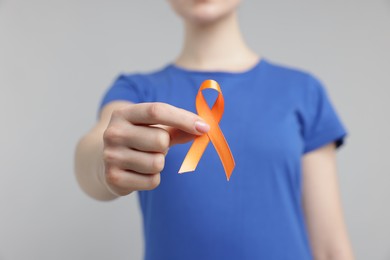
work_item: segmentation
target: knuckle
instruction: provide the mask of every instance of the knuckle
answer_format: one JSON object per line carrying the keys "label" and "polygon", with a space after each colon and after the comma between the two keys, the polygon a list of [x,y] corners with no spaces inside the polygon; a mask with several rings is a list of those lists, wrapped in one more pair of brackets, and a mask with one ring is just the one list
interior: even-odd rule
{"label": "knuckle", "polygon": [[118,127],[111,126],[106,129],[103,135],[103,138],[105,142],[112,143],[116,142],[123,139],[124,135],[123,131]]}
{"label": "knuckle", "polygon": [[163,154],[157,153],[159,154],[155,154],[153,160],[152,165],[152,169],[153,173],[159,173],[163,170],[165,162],[165,156]]}
{"label": "knuckle", "polygon": [[113,109],[111,116],[115,118],[120,118],[124,116],[124,113],[128,110],[125,108],[119,108],[114,110]]}
{"label": "knuckle", "polygon": [[103,138],[105,141],[109,141],[116,138],[117,132],[116,128],[112,127],[109,127],[104,131]]}
{"label": "knuckle", "polygon": [[118,109],[112,111],[111,116],[112,118],[116,118],[121,116],[121,111]]}
{"label": "knuckle", "polygon": [[158,174],[154,174],[149,177],[146,185],[146,190],[151,190],[157,188],[159,185],[161,180],[159,172]]}
{"label": "knuckle", "polygon": [[116,161],[117,161],[117,154],[115,152],[110,149],[104,149],[103,154],[103,159],[106,164],[111,164]]}
{"label": "knuckle", "polygon": [[112,185],[118,185],[118,182],[119,184],[121,177],[120,179],[120,175],[119,172],[118,172],[114,170],[110,169],[106,171],[106,179],[107,183],[111,184]]}
{"label": "knuckle", "polygon": [[168,132],[164,130],[163,130],[158,134],[156,136],[156,145],[157,150],[162,152],[166,150],[169,147],[170,137]]}
{"label": "knuckle", "polygon": [[163,104],[158,102],[153,102],[155,103],[151,103],[147,110],[148,116],[153,119],[158,119],[160,114],[163,109]]}

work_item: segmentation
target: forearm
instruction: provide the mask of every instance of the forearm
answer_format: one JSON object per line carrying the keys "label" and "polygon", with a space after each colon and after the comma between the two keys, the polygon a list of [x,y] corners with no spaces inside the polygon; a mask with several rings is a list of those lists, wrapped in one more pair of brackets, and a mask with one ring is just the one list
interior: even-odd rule
{"label": "forearm", "polygon": [[343,237],[345,238],[340,239],[337,241],[333,241],[332,243],[321,245],[316,245],[318,246],[313,248],[313,254],[314,260],[352,260],[356,259],[354,258],[351,246],[347,237]]}
{"label": "forearm", "polygon": [[341,201],[337,176],[335,145],[333,143],[316,150],[304,156],[303,161],[303,206],[309,237],[314,259],[317,260],[354,260],[351,244],[348,237],[347,227],[344,218]]}
{"label": "forearm", "polygon": [[[333,206],[328,206],[327,213],[323,212],[319,209],[315,212],[306,211],[308,218],[307,220],[308,224],[308,229],[310,236],[310,240],[312,247],[313,255],[315,260],[354,260],[353,251],[348,235],[347,227],[343,217],[341,201],[340,200],[338,191],[329,192],[330,189],[328,189],[327,197],[337,196],[337,199],[333,198],[331,203],[325,200],[321,200],[322,207],[328,203]],[[326,186],[326,182],[322,182],[322,186]],[[310,201],[310,199],[306,197],[306,202]],[[314,205],[310,208],[314,209]],[[314,200],[312,204],[316,203]],[[315,188],[314,184],[312,188]]]}
{"label": "forearm", "polygon": [[75,156],[75,171],[76,177],[81,188],[90,196],[95,199],[105,201],[112,200],[118,197],[111,191],[109,189],[106,183],[104,174],[103,149],[103,141],[102,134],[95,131],[88,134],[80,140],[77,146]]}
{"label": "forearm", "polygon": [[[309,224],[310,241],[312,246],[313,255],[315,260],[354,260],[353,252],[351,244],[348,236],[347,227],[343,218],[342,214],[331,214],[331,210],[328,215],[322,218],[323,224],[317,223],[313,223]],[[340,208],[336,211],[342,212],[340,203],[335,203],[339,205],[334,207]],[[316,218],[320,219],[321,217]]]}

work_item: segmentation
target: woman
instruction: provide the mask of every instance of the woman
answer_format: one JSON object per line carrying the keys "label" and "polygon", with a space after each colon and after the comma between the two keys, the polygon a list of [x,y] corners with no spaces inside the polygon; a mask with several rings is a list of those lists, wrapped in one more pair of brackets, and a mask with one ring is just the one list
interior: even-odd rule
{"label": "woman", "polygon": [[[236,11],[239,0],[190,1],[170,0],[172,7],[183,19],[185,27],[185,39],[182,51],[174,62],[157,71],[149,73],[121,75],[104,96],[101,106],[100,118],[96,126],[79,141],[76,154],[76,174],[81,187],[91,196],[100,200],[109,200],[138,191],[144,225],[145,259],[267,259],[293,260],[316,259],[354,259],[343,219],[336,174],[335,149],[343,143],[346,131],[334,110],[321,83],[308,73],[274,64],[256,54],[247,46],[240,33]],[[220,125],[234,156],[236,164],[231,180],[226,182],[221,164],[213,146],[209,144],[195,172],[179,175],[177,172],[193,138],[208,132],[210,127],[195,112],[195,97],[201,83],[207,79],[214,79],[221,84],[226,106]],[[210,103],[215,97],[208,92],[206,97]]]}

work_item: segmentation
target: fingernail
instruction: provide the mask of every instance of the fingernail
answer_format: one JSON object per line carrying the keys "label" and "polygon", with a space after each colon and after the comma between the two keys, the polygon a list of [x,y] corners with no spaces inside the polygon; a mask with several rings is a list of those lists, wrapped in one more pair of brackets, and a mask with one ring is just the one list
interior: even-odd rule
{"label": "fingernail", "polygon": [[196,121],[195,124],[195,128],[198,132],[205,133],[209,131],[210,130],[210,126],[204,122],[202,121]]}

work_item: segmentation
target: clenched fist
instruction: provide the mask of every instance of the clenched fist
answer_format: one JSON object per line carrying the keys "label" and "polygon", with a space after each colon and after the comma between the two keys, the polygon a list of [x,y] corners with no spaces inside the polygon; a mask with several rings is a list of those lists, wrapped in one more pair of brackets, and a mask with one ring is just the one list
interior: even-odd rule
{"label": "clenched fist", "polygon": [[139,104],[131,104],[113,112],[108,126],[103,135],[104,143],[104,148],[103,152],[104,160],[106,181],[110,189],[118,195],[126,195],[136,190],[150,190],[156,188],[160,182],[160,172],[163,170],[165,162],[165,156],[170,146],[175,144],[188,142],[196,136],[205,133],[209,130],[209,126],[197,115],[191,112],[163,103],[141,103]]}

